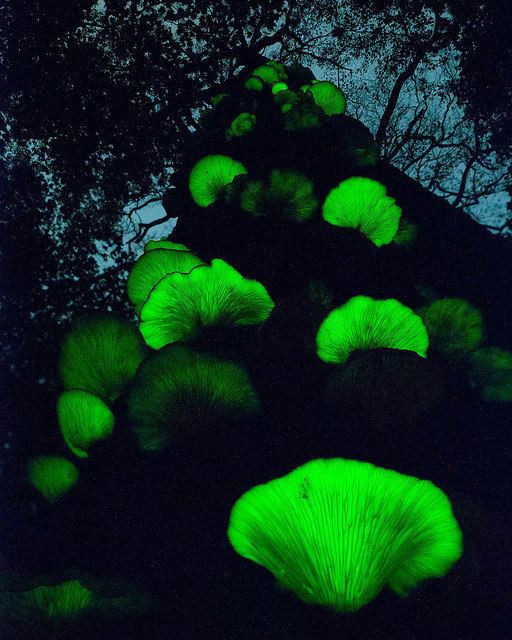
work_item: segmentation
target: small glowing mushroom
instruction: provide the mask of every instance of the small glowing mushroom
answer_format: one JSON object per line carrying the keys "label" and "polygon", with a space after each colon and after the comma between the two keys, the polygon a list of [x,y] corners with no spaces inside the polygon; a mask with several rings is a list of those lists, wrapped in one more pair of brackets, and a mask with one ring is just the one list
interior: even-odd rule
{"label": "small glowing mushroom", "polygon": [[35,459],[29,462],[27,468],[27,474],[29,482],[51,503],[55,502],[59,498],[70,490],[77,482],[79,475],[78,471],[74,464],[65,458],[61,457],[43,456]]}
{"label": "small glowing mushroom", "polygon": [[277,82],[272,85],[272,86],[271,90],[274,95],[280,92],[288,90],[288,85],[284,82]]}
{"label": "small glowing mushroom", "polygon": [[128,415],[140,447],[146,451],[161,451],[183,435],[189,441],[197,431],[199,438],[208,425],[246,418],[259,409],[259,401],[245,370],[237,364],[195,352],[182,345],[169,345],[144,363],[138,371],[128,399]]}
{"label": "small glowing mushroom", "polygon": [[283,112],[285,117],[285,129],[293,131],[313,128],[318,126],[322,120],[322,110],[314,103],[302,102]]}
{"label": "small glowing mushroom", "polygon": [[317,352],[319,357],[326,362],[343,364],[352,351],[378,348],[399,349],[412,351],[425,358],[429,344],[428,334],[422,319],[409,308],[396,299],[377,300],[364,296],[356,296],[331,312],[322,323],[317,333]]}
{"label": "small glowing mushroom", "polygon": [[128,296],[138,315],[154,286],[166,275],[174,272],[187,273],[197,265],[203,264],[202,260],[188,250],[169,248],[154,248],[141,255],[134,264],[127,280],[127,290]]}
{"label": "small glowing mushroom", "polygon": [[245,278],[227,263],[219,259],[213,259],[211,266],[197,266],[187,274],[172,273],[161,279],[151,292],[141,311],[140,331],[149,346],[156,350],[169,343],[184,341],[197,336],[204,327],[223,325],[228,326],[242,326],[262,323],[268,318],[274,304],[264,286],[259,282]]}
{"label": "small glowing mushroom", "polygon": [[512,402],[512,352],[496,347],[485,347],[477,350],[469,355],[469,376],[472,384],[481,394],[485,400],[496,402]]}
{"label": "small glowing mushroom", "polygon": [[273,170],[267,187],[260,181],[250,181],[242,192],[240,204],[242,209],[256,215],[282,215],[290,219],[301,221],[311,218],[319,204],[313,192],[313,183],[304,175],[295,171],[287,170]]}
{"label": "small glowing mushroom", "polygon": [[211,102],[213,106],[217,106],[224,98],[228,97],[229,94],[225,93],[221,93],[212,97]]}
{"label": "small glowing mushroom", "polygon": [[69,449],[78,457],[84,458],[88,457],[88,449],[95,443],[109,437],[112,433],[114,425],[114,415],[106,404],[98,397],[88,392],[80,390],[71,390],[61,393],[57,402],[57,412],[60,429],[65,442]]}
{"label": "small glowing mushroom", "polygon": [[352,177],[343,181],[328,194],[323,205],[323,216],[326,221],[335,226],[358,229],[378,247],[391,243],[396,235],[401,214],[401,208],[396,205],[395,199],[387,195],[385,186],[374,180],[364,177]]}
{"label": "small glowing mushroom", "polygon": [[387,586],[403,597],[422,580],[445,575],[462,554],[462,535],[446,495],[431,482],[377,467],[372,464],[339,458],[313,460],[282,477],[252,488],[237,501],[232,509],[228,532],[229,541],[239,554],[269,569],[282,587],[293,592],[304,602],[326,606],[340,612],[355,611],[369,603]]}
{"label": "small glowing mushroom", "polygon": [[326,115],[331,116],[337,114],[344,114],[346,107],[346,98],[343,92],[334,84],[328,81],[317,81],[307,88],[307,91],[312,94],[316,104],[319,106]]}
{"label": "small glowing mushroom", "polygon": [[201,207],[207,207],[216,201],[236,176],[248,173],[243,164],[225,155],[209,155],[198,161],[193,167],[189,177],[189,187],[193,200]]}
{"label": "small glowing mushroom", "polygon": [[451,354],[472,351],[478,348],[483,339],[484,331],[482,316],[479,310],[470,305],[466,300],[455,298],[446,298],[433,301],[429,306],[417,310],[418,315],[422,317],[429,335],[430,346],[441,352]]}
{"label": "small glowing mushroom", "polygon": [[282,64],[275,61],[270,60],[255,69],[252,73],[252,76],[260,79],[265,84],[271,85],[275,83],[283,81],[287,79],[287,75]]}
{"label": "small glowing mushroom", "polygon": [[406,220],[403,216],[400,219],[397,232],[393,239],[393,243],[405,247],[411,247],[415,243],[418,233],[418,226],[410,221]]}
{"label": "small glowing mushroom", "polygon": [[243,112],[234,118],[226,132],[227,138],[242,137],[253,131],[256,124],[256,117],[254,114],[247,112]]}
{"label": "small glowing mushroom", "polygon": [[110,404],[120,396],[146,354],[145,346],[141,336],[129,323],[110,316],[91,316],[74,321],[70,332],[61,343],[59,369],[65,389],[83,389],[98,396]]}

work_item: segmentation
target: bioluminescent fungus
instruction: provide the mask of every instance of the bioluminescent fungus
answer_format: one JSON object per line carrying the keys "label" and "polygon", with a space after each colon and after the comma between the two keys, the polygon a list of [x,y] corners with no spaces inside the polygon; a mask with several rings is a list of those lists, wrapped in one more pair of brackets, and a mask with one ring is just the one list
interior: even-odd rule
{"label": "bioluminescent fungus", "polygon": [[429,306],[417,310],[417,314],[421,316],[428,331],[430,346],[439,351],[450,354],[472,351],[478,348],[484,338],[484,328],[481,312],[469,304],[466,300],[455,298],[445,298],[433,301]]}
{"label": "bioluminescent fungus", "polygon": [[425,358],[429,343],[428,334],[422,319],[409,308],[396,299],[377,300],[364,296],[355,296],[339,307],[330,312],[319,328],[316,339],[318,357],[327,362],[341,364],[345,362],[352,351],[378,348],[399,349],[412,351]]}
{"label": "bioluminescent fungus", "polygon": [[258,77],[256,77],[252,76],[245,81],[244,86],[247,90],[252,91],[262,91],[264,84],[262,80]]}
{"label": "bioluminescent fungus", "polygon": [[377,467],[369,463],[337,458],[313,460],[282,477],[252,488],[237,501],[232,509],[228,532],[229,540],[237,553],[268,569],[282,587],[294,593],[303,601],[328,607],[340,612],[356,611],[371,601],[387,586],[403,597],[422,580],[445,575],[462,554],[462,535],[446,495],[431,482]]}
{"label": "bioluminescent fungus", "polygon": [[65,458],[61,457],[45,456],[41,456],[29,462],[27,468],[27,476],[29,481],[48,501],[52,503],[70,490],[77,482],[79,475],[78,471],[74,464]]}
{"label": "bioluminescent fungus", "polygon": [[496,402],[512,402],[512,352],[496,347],[487,347],[476,350],[469,355],[469,376],[471,383],[480,393],[485,400]]}
{"label": "bioluminescent fungus", "polygon": [[260,79],[265,84],[272,84],[283,81],[287,79],[287,75],[282,64],[275,61],[270,60],[255,69],[252,73],[252,76]]}
{"label": "bioluminescent fungus", "polygon": [[59,426],[64,440],[69,449],[78,457],[84,458],[88,457],[88,449],[96,442],[103,440],[112,434],[115,420],[113,414],[104,401],[89,392],[80,390],[70,390],[60,394],[57,403],[57,411]]}
{"label": "bioluminescent fungus", "polygon": [[59,369],[65,389],[82,389],[98,396],[109,403],[114,402],[121,394],[127,384],[132,378],[136,370],[146,353],[144,342],[138,331],[125,321],[109,316],[91,316],[73,321],[71,330],[61,343]]}
{"label": "bioluminescent fungus", "polygon": [[183,251],[190,252],[190,249],[185,246],[185,245],[173,242],[165,237],[158,240],[150,240],[146,242],[144,248],[144,252],[146,252],[157,249],[167,249],[179,251]]}
{"label": "bioluminescent fungus", "polygon": [[285,117],[285,129],[293,131],[307,129],[315,127],[319,125],[322,119],[322,110],[314,104],[310,104],[306,102],[295,105],[290,109],[283,112]]}
{"label": "bioluminescent fungus", "polygon": [[352,177],[343,181],[328,194],[323,205],[323,216],[326,221],[335,226],[358,229],[378,247],[392,242],[397,232],[402,209],[396,203],[394,198],[386,195],[386,187],[377,181],[364,177]]}
{"label": "bioluminescent fungus", "polygon": [[241,208],[255,215],[266,215],[281,216],[298,221],[302,221],[311,217],[318,206],[318,202],[313,192],[313,183],[304,175],[295,171],[287,170],[272,170],[268,186],[261,181],[250,181],[242,192],[240,202]]}
{"label": "bioluminescent fungus", "polygon": [[203,261],[190,251],[177,249],[154,248],[141,255],[133,265],[127,280],[127,290],[128,296],[138,314],[146,301],[153,287],[166,275],[174,272],[187,273],[198,265],[203,264]]}
{"label": "bioluminescent fungus", "polygon": [[236,176],[248,173],[243,164],[225,155],[210,155],[203,158],[196,163],[192,169],[189,178],[189,187],[193,200],[201,207],[207,207],[215,202],[221,195],[229,184],[233,181]]}
{"label": "bioluminescent fungus", "polygon": [[213,106],[216,106],[225,99],[224,98],[228,97],[229,94],[225,93],[221,93],[212,97],[211,102]]}
{"label": "bioluminescent fungus", "polygon": [[277,82],[272,85],[272,86],[271,90],[273,95],[280,93],[280,92],[288,90],[288,85],[284,82]]}
{"label": "bioluminescent fungus", "polygon": [[307,91],[312,94],[316,104],[319,106],[326,115],[331,116],[337,114],[344,114],[346,107],[346,98],[343,92],[334,84],[328,81],[317,81],[307,88]]}
{"label": "bioluminescent fungus", "polygon": [[418,226],[415,224],[407,220],[402,216],[400,219],[397,232],[393,239],[393,243],[401,246],[408,247],[412,246],[415,242],[418,234]]}
{"label": "bioluminescent fungus", "polygon": [[242,137],[253,131],[256,124],[256,117],[254,114],[247,112],[243,112],[234,118],[226,132],[227,138]]}
{"label": "bioluminescent fungus", "polygon": [[245,370],[237,364],[206,355],[197,353],[182,345],[169,345],[145,362],[138,371],[128,399],[128,416],[140,447],[147,451],[161,451],[183,436],[189,440],[195,432],[200,439],[202,431],[212,424],[246,418],[259,409],[259,401]]}
{"label": "bioluminescent fungus", "polygon": [[197,336],[204,327],[223,325],[232,326],[241,326],[263,323],[267,318],[275,305],[263,285],[257,281],[244,278],[241,274],[223,260],[213,259],[211,266],[197,266],[187,274],[173,273],[166,276],[154,287],[141,311],[140,331],[149,346],[156,350],[169,343],[184,341]]}

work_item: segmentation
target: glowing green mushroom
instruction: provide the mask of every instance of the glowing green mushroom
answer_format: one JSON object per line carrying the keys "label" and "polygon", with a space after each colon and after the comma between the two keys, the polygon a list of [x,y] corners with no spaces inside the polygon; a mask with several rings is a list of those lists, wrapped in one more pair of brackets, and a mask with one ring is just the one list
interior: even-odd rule
{"label": "glowing green mushroom", "polygon": [[264,84],[262,80],[258,77],[256,77],[252,76],[245,81],[244,86],[247,90],[254,91],[262,91]]}
{"label": "glowing green mushroom", "polygon": [[243,164],[225,155],[209,155],[198,161],[194,166],[189,177],[189,187],[192,197],[197,204],[202,207],[207,207],[216,201],[236,176],[248,173]]}
{"label": "glowing green mushroom", "polygon": [[283,111],[285,118],[285,129],[293,131],[296,130],[301,130],[316,127],[321,123],[322,117],[322,110],[315,105],[305,102],[293,106],[293,108]]}
{"label": "glowing green mushroom", "polygon": [[220,325],[239,326],[263,323],[268,317],[274,305],[264,286],[259,282],[245,278],[227,263],[219,259],[213,259],[211,266],[198,266],[187,274],[173,273],[166,276],[154,287],[142,309],[140,330],[147,344],[154,349],[158,349],[167,344],[187,340],[199,334],[202,328]]}
{"label": "glowing green mushroom", "polygon": [[328,607],[340,612],[355,611],[369,603],[387,586],[402,597],[424,579],[444,576],[462,554],[462,535],[446,495],[432,483],[363,462],[340,459],[310,461],[285,476],[252,488],[237,501],[232,509],[228,532],[229,541],[239,554],[268,569],[283,588],[293,592],[303,601]]}
{"label": "glowing green mushroom", "polygon": [[512,352],[496,347],[489,347],[479,349],[469,355],[469,376],[472,384],[481,394],[485,400],[496,402],[512,402]]}
{"label": "glowing green mushroom", "polygon": [[312,94],[316,104],[319,106],[326,115],[331,116],[337,114],[344,114],[346,107],[346,98],[343,92],[334,84],[328,81],[317,81],[307,88],[307,91]]}
{"label": "glowing green mushroom", "polygon": [[140,310],[147,299],[152,288],[166,275],[173,272],[187,273],[197,265],[203,264],[202,260],[188,250],[158,248],[154,248],[141,255],[133,266],[127,281],[127,292],[130,300],[133,304],[138,315]]}
{"label": "glowing green mushroom", "polygon": [[129,323],[110,316],[91,316],[74,321],[70,332],[61,343],[59,369],[65,389],[82,389],[100,397],[108,403],[112,403],[119,397],[130,380],[146,353],[144,342],[141,336]]}
{"label": "glowing green mushroom", "polygon": [[156,249],[167,249],[179,251],[191,252],[185,245],[177,243],[172,242],[167,238],[162,238],[158,240],[150,240],[145,244],[144,248],[144,252],[150,251]]}
{"label": "glowing green mushroom", "polygon": [[236,364],[209,356],[196,353],[182,345],[169,345],[143,364],[137,374],[128,401],[128,415],[140,447],[147,451],[161,451],[182,435],[189,441],[195,432],[200,435],[212,422],[221,424],[226,421],[245,418],[259,409],[259,401],[245,370]]}
{"label": "glowing green mushroom", "polygon": [[72,390],[61,393],[57,402],[57,412],[60,429],[67,446],[77,457],[86,458],[88,454],[87,450],[96,442],[109,437],[112,433],[114,425],[114,415],[106,404],[98,397],[88,392],[80,390]]}
{"label": "glowing green mushroom", "polygon": [[397,232],[393,239],[393,243],[401,246],[408,247],[412,246],[415,242],[418,234],[418,226],[415,224],[407,220],[402,216],[400,219]]}
{"label": "glowing green mushroom", "polygon": [[311,217],[318,206],[318,202],[313,192],[313,183],[303,174],[289,170],[273,170],[267,187],[262,181],[250,181],[242,192],[240,202],[241,208],[255,215],[279,215],[299,221],[305,220]]}
{"label": "glowing green mushroom", "polygon": [[358,229],[378,247],[392,242],[397,232],[402,209],[396,205],[394,198],[387,195],[385,186],[374,180],[364,177],[352,177],[343,181],[328,194],[323,205],[323,216],[326,221],[335,226]]}
{"label": "glowing green mushroom", "polygon": [[212,97],[211,102],[213,106],[217,106],[224,98],[228,97],[229,94],[225,93],[221,93]]}
{"label": "glowing green mushroom", "polygon": [[278,62],[269,60],[255,69],[252,73],[252,76],[260,79],[265,84],[272,84],[286,80],[287,76],[283,66]]}
{"label": "glowing green mushroom", "polygon": [[430,345],[439,351],[446,353],[456,353],[473,351],[481,344],[484,334],[483,320],[480,311],[469,304],[466,300],[455,298],[446,298],[433,301],[428,307],[417,310],[418,315],[422,317],[428,332]]}
{"label": "glowing green mushroom", "polygon": [[251,132],[254,128],[256,123],[256,117],[253,113],[243,112],[236,117],[231,123],[230,127],[226,131],[226,136],[229,138],[238,137],[242,137],[246,135]]}
{"label": "glowing green mushroom", "polygon": [[396,299],[377,300],[364,296],[356,296],[331,312],[321,324],[316,336],[318,356],[324,361],[341,364],[345,362],[352,351],[379,348],[399,349],[412,351],[425,358],[429,343],[427,330],[420,317]]}
{"label": "glowing green mushroom", "polygon": [[271,90],[274,95],[279,93],[280,92],[288,90],[288,85],[284,82],[277,82],[272,85],[272,86]]}
{"label": "glowing green mushroom", "polygon": [[70,490],[77,482],[79,475],[78,471],[74,464],[65,458],[61,457],[43,456],[35,459],[29,462],[27,468],[27,474],[29,482],[50,502],[52,503]]}

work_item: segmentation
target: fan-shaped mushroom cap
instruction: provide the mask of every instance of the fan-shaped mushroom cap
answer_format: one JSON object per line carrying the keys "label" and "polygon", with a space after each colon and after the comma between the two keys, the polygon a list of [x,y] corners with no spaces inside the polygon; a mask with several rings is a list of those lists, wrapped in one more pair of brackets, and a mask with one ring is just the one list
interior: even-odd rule
{"label": "fan-shaped mushroom cap", "polygon": [[226,135],[228,138],[235,137],[242,137],[247,134],[251,132],[254,128],[256,123],[256,117],[254,114],[247,112],[243,112],[236,117],[231,123],[229,128],[226,131]]}
{"label": "fan-shaped mushroom cap", "polygon": [[65,458],[61,457],[43,456],[35,459],[29,462],[27,468],[27,475],[30,482],[40,493],[46,497],[48,501],[53,503],[61,496],[70,490],[77,482],[79,475],[78,471],[74,464]]}
{"label": "fan-shaped mushroom cap", "polygon": [[512,352],[496,347],[489,347],[479,349],[469,355],[469,376],[472,383],[480,392],[484,399],[496,402],[512,402]]}
{"label": "fan-shaped mushroom cap", "polygon": [[394,198],[387,196],[385,186],[374,180],[364,177],[352,177],[343,181],[328,194],[323,205],[323,216],[326,221],[336,226],[350,228],[357,228],[370,240],[379,247],[390,243],[396,235],[401,214],[401,208],[396,205]]}
{"label": "fan-shaped mushroom cap", "polygon": [[184,244],[175,243],[164,237],[158,240],[151,240],[147,241],[144,247],[144,253],[155,249],[168,249],[172,250],[190,252],[190,250]]}
{"label": "fan-shaped mushroom cap", "polygon": [[132,378],[136,370],[146,353],[145,346],[141,336],[129,323],[110,316],[92,316],[74,321],[70,332],[61,343],[59,368],[64,387],[68,389],[82,389],[100,397],[110,404],[119,397],[127,384]]}
{"label": "fan-shaped mushroom cap", "polygon": [[280,92],[288,90],[288,85],[284,82],[277,82],[272,85],[272,86],[271,90],[274,95]]}
{"label": "fan-shaped mushroom cap", "polygon": [[322,110],[315,104],[310,104],[306,102],[295,105],[291,109],[283,111],[285,118],[285,130],[299,130],[312,128],[317,126],[320,124],[322,117]]}
{"label": "fan-shaped mushroom cap", "polygon": [[232,510],[228,533],[229,540],[239,554],[269,569],[283,587],[293,592],[305,602],[319,604],[344,612],[359,609],[375,598],[386,585],[402,596],[423,579],[445,575],[462,553],[461,531],[452,513],[450,502],[443,492],[432,483],[362,462],[342,459],[321,459],[309,462],[285,476],[252,488],[237,501]]}
{"label": "fan-shaped mushroom cap", "polygon": [[198,334],[203,327],[218,325],[239,326],[263,323],[267,318],[275,305],[264,286],[259,282],[245,278],[231,266],[222,260],[215,258],[210,266],[197,266],[187,274],[173,273],[166,276],[154,287],[141,311],[141,319],[140,330],[148,345],[156,349],[170,343],[184,341]]}
{"label": "fan-shaped mushroom cap", "polygon": [[236,176],[248,173],[243,164],[225,155],[209,155],[198,161],[193,167],[189,177],[189,187],[192,197],[197,204],[202,207],[207,207],[216,201],[224,190],[226,186],[230,184]]}
{"label": "fan-shaped mushroom cap", "polygon": [[98,397],[88,392],[80,390],[72,390],[61,393],[57,402],[57,412],[60,429],[65,442],[71,451],[78,457],[84,458],[88,457],[88,450],[91,445],[110,436],[114,426],[114,415],[106,404]]}
{"label": "fan-shaped mushroom cap", "polygon": [[356,296],[331,312],[322,323],[317,333],[317,354],[323,361],[341,364],[345,362],[352,351],[379,348],[401,349],[415,352],[425,358],[428,347],[428,333],[421,319],[410,309],[395,299],[377,300],[364,296]]}
{"label": "fan-shaped mushroom cap", "polygon": [[147,451],[161,451],[181,436],[190,437],[195,430],[201,432],[208,424],[247,417],[259,409],[259,401],[245,370],[237,364],[206,355],[196,353],[182,345],[169,345],[144,363],[137,373],[128,401],[128,415],[140,447]]}
{"label": "fan-shaped mushroom cap", "polygon": [[466,300],[455,298],[445,298],[433,301],[429,306],[417,310],[417,314],[423,319],[429,335],[430,346],[444,353],[457,353],[475,350],[483,340],[484,330],[482,317],[480,311],[469,304]]}
{"label": "fan-shaped mushroom cap", "polygon": [[245,81],[244,86],[247,90],[254,91],[262,91],[264,84],[262,80],[258,77],[256,77],[252,76]]}
{"label": "fan-shaped mushroom cap", "polygon": [[313,83],[307,89],[313,96],[316,104],[323,110],[326,115],[331,116],[337,114],[344,114],[346,107],[346,98],[343,92],[335,85],[331,82],[327,81],[318,81]]}
{"label": "fan-shaped mushroom cap", "polygon": [[159,248],[153,248],[140,256],[134,264],[127,280],[127,290],[128,296],[138,314],[146,301],[153,287],[166,275],[174,272],[187,273],[198,265],[203,264],[202,260],[188,250]]}
{"label": "fan-shaped mushroom cap", "polygon": [[282,64],[275,61],[270,60],[255,69],[252,73],[252,77],[258,77],[264,84],[273,84],[287,79],[287,75]]}
{"label": "fan-shaped mushroom cap", "polygon": [[402,216],[400,219],[397,232],[393,239],[393,243],[402,246],[408,247],[414,244],[418,234],[418,226],[415,224],[407,220]]}
{"label": "fan-shaped mushroom cap", "polygon": [[272,170],[269,185],[265,186],[261,181],[250,181],[242,192],[240,204],[242,209],[256,215],[281,215],[301,222],[311,217],[318,206],[318,202],[313,192],[313,183],[304,175],[295,171],[287,170]]}

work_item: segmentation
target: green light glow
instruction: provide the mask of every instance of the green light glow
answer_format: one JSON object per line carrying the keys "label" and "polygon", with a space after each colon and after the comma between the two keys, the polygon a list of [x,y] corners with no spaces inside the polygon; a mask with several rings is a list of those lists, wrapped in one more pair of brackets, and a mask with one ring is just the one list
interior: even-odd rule
{"label": "green light glow", "polygon": [[244,86],[247,90],[254,91],[262,91],[264,85],[261,79],[257,77],[251,77],[245,81]]}
{"label": "green light glow", "polygon": [[27,470],[27,474],[29,481],[48,501],[52,503],[70,490],[77,482],[79,475],[78,471],[74,464],[65,458],[59,457],[44,456],[35,459],[28,463]]}
{"label": "green light glow", "polygon": [[226,135],[228,138],[235,137],[242,137],[246,135],[251,132],[254,128],[256,123],[256,116],[253,114],[247,112],[243,112],[236,117],[231,123],[230,127],[226,131]]}
{"label": "green light glow", "polygon": [[299,130],[312,128],[317,126],[320,124],[322,116],[321,111],[315,104],[310,104],[306,102],[306,103],[297,104],[291,109],[285,112],[285,130]]}
{"label": "green light glow", "polygon": [[498,347],[488,347],[477,350],[469,355],[469,363],[470,367],[469,374],[472,385],[477,388],[485,400],[496,402],[512,402],[512,352],[504,350]]}
{"label": "green light glow", "polygon": [[136,370],[146,353],[145,346],[141,336],[129,323],[110,316],[94,316],[74,321],[70,332],[61,343],[59,369],[65,389],[83,389],[98,396],[110,404],[120,396],[126,385],[132,378]]}
{"label": "green light glow", "polygon": [[408,247],[412,246],[415,242],[418,234],[418,226],[412,222],[408,221],[402,216],[400,219],[397,232],[393,239],[393,243],[402,246]]}
{"label": "green light glow", "polygon": [[267,187],[262,181],[250,181],[242,192],[240,203],[242,209],[255,215],[262,215],[283,216],[294,220],[301,221],[311,218],[319,204],[313,192],[313,184],[305,175],[289,170],[273,170]]}
{"label": "green light glow", "polygon": [[385,186],[374,180],[364,177],[352,177],[343,181],[328,194],[323,205],[323,216],[326,221],[335,226],[358,229],[378,247],[391,243],[396,234],[402,210],[396,204],[394,198],[387,196]]}
{"label": "green light glow", "polygon": [[57,412],[60,429],[67,446],[77,457],[84,458],[88,457],[87,451],[92,444],[109,437],[112,433],[114,425],[114,416],[107,405],[98,397],[85,391],[78,390],[64,391],[59,397],[57,403]]}
{"label": "green light glow", "polygon": [[447,496],[432,483],[363,462],[342,459],[312,460],[285,476],[252,488],[239,499],[232,510],[228,532],[229,539],[237,553],[270,570],[281,586],[293,592],[303,601],[326,606],[341,612],[358,610],[372,600],[387,586],[400,595],[404,595],[423,579],[444,576],[462,554],[462,536]]}
{"label": "green light glow", "polygon": [[257,324],[264,322],[274,307],[274,303],[262,284],[254,280],[246,279],[232,267],[220,259],[213,259],[211,266],[200,266],[195,268],[188,274],[171,273],[166,276],[155,286],[141,312],[140,330],[147,344],[156,350],[167,344],[187,340],[197,335],[203,327],[219,325],[238,326]]}
{"label": "green light glow", "polygon": [[140,256],[133,266],[127,281],[127,290],[128,296],[138,314],[146,301],[153,287],[166,275],[174,272],[187,273],[197,265],[203,264],[202,260],[190,252],[179,249],[163,249],[154,248]]}
{"label": "green light glow", "polygon": [[425,358],[429,343],[427,331],[421,319],[410,309],[395,299],[377,300],[364,296],[356,296],[331,312],[322,323],[317,333],[317,352],[319,357],[326,362],[341,364],[345,362],[352,351],[379,348],[401,349],[415,352]]}
{"label": "green light glow", "polygon": [[346,107],[346,98],[342,91],[335,85],[331,82],[327,81],[317,81],[307,88],[307,91],[312,94],[316,104],[323,110],[326,115],[331,116],[337,114],[344,114]]}
{"label": "green light glow", "polygon": [[147,451],[159,451],[169,446],[177,437],[184,436],[189,439],[192,432],[199,433],[213,423],[245,418],[259,409],[259,401],[245,370],[236,364],[205,355],[196,353],[182,345],[169,345],[143,364],[138,372],[128,399],[128,414],[140,447]]}
{"label": "green light glow", "polygon": [[239,162],[227,156],[221,155],[209,155],[198,161],[194,166],[189,177],[189,188],[193,199],[200,207],[207,207],[216,201],[224,191],[225,187],[231,183],[236,176],[247,173],[247,169]]}
{"label": "green light glow", "polygon": [[264,64],[258,67],[253,71],[252,76],[258,77],[264,84],[272,84],[286,80],[287,76],[283,66],[278,62],[269,60]]}
{"label": "green light glow", "polygon": [[229,94],[225,93],[221,93],[214,96],[213,97],[211,101],[213,106],[217,106],[226,96],[227,98]]}
{"label": "green light glow", "polygon": [[83,612],[90,604],[93,598],[92,592],[82,586],[78,580],[71,580],[57,585],[49,586],[39,586],[32,590],[20,594],[20,604],[23,609],[24,616],[28,619],[52,620],[73,618]]}
{"label": "green light glow", "polygon": [[422,317],[428,332],[431,347],[445,353],[457,353],[475,350],[482,342],[484,334],[483,320],[480,311],[469,304],[466,300],[455,298],[446,298],[433,301],[428,307],[417,310],[418,315]]}
{"label": "green light glow", "polygon": [[167,238],[162,238],[158,240],[150,240],[145,244],[144,248],[144,252],[150,251],[156,249],[169,249],[179,251],[184,251],[191,252],[185,245],[177,243],[172,242]]}
{"label": "green light glow", "polygon": [[288,90],[288,85],[284,82],[277,82],[272,85],[272,86],[271,90],[274,95],[280,92]]}

